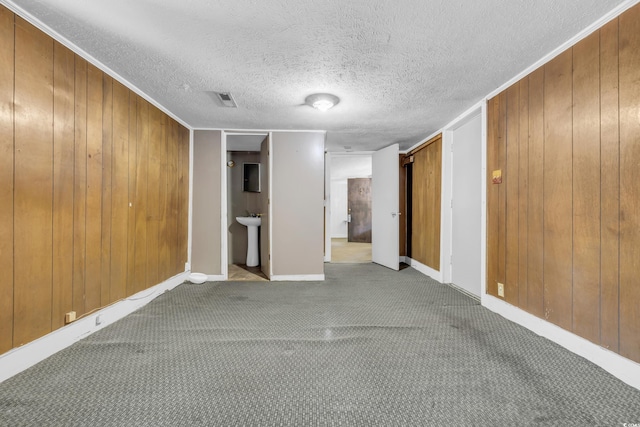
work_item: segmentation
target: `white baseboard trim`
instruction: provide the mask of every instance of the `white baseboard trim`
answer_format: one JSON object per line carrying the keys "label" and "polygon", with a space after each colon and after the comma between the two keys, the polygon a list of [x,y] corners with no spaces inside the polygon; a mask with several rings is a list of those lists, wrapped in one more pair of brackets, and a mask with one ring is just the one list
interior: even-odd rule
{"label": "white baseboard trim", "polygon": [[[188,279],[189,272],[183,272],[153,287],[137,293],[125,299],[104,308],[52,332],[27,344],[0,355],[0,383],[21,372],[63,349],[126,316],[144,306],[163,293],[174,288]],[[96,322],[99,317],[100,323]]]}
{"label": "white baseboard trim", "polygon": [[490,295],[484,294],[481,299],[482,306],[524,327],[558,344],[572,352],[594,363],[619,379],[635,388],[640,390],[640,365],[628,359],[576,335],[570,332]]}
{"label": "white baseboard trim", "polygon": [[442,273],[431,268],[409,257],[405,257],[406,261],[405,262],[413,268],[439,282],[443,283]]}
{"label": "white baseboard trim", "polygon": [[402,263],[409,264],[409,258],[405,256],[400,256],[399,258],[399,262]]}
{"label": "white baseboard trim", "polygon": [[316,275],[272,275],[269,281],[325,281],[325,274],[318,274]]}
{"label": "white baseboard trim", "polygon": [[228,279],[228,277],[224,275],[207,275],[207,281],[224,281]]}

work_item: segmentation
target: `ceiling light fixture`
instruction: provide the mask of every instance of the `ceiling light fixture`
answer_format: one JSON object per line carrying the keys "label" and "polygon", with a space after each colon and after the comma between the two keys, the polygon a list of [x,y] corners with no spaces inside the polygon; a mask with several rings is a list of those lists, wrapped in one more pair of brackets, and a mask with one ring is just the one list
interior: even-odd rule
{"label": "ceiling light fixture", "polygon": [[305,103],[310,106],[314,108],[324,112],[330,109],[339,103],[340,99],[336,96],[328,93],[318,93],[310,95],[305,99]]}

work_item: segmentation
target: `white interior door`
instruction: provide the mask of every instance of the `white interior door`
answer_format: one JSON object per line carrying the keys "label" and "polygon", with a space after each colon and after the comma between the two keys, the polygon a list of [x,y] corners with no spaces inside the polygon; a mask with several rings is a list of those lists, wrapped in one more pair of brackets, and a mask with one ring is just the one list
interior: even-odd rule
{"label": "white interior door", "polygon": [[262,215],[262,223],[260,229],[260,255],[261,271],[269,278],[271,278],[271,266],[270,255],[271,251],[270,236],[270,223],[271,219],[270,198],[270,156],[269,152],[270,138],[268,135],[261,144],[260,158],[261,168],[261,191],[260,195]]}
{"label": "white interior door", "polygon": [[399,271],[399,157],[399,147],[397,143],[374,153],[372,157],[372,261],[389,268]]}
{"label": "white interior door", "polygon": [[474,295],[481,297],[481,260],[480,255],[482,250],[481,235],[481,180],[477,178],[482,175],[481,170],[481,153],[482,139],[481,119],[479,115],[453,132],[452,201],[452,242],[451,279],[452,283]]}

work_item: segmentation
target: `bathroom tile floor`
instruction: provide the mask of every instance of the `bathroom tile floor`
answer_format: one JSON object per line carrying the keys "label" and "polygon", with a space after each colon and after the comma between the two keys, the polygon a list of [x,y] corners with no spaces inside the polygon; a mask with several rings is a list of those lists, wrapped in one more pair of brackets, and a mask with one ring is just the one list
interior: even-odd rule
{"label": "bathroom tile floor", "polygon": [[267,277],[261,272],[260,266],[256,267],[248,267],[245,265],[230,264],[228,267],[228,281],[268,281]]}

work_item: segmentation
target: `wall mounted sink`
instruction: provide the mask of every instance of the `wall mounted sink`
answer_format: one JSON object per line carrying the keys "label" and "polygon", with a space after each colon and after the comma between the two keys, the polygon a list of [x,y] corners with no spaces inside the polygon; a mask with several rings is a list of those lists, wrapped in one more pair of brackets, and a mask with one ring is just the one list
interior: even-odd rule
{"label": "wall mounted sink", "polygon": [[248,227],[248,237],[247,254],[246,265],[249,267],[254,267],[259,265],[258,236],[258,228],[261,224],[261,217],[236,217],[237,222]]}
{"label": "wall mounted sink", "polygon": [[261,224],[261,218],[259,217],[236,217],[236,220],[241,224],[245,226],[260,226]]}

